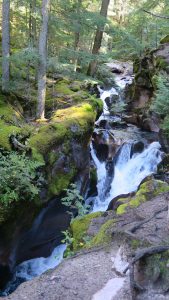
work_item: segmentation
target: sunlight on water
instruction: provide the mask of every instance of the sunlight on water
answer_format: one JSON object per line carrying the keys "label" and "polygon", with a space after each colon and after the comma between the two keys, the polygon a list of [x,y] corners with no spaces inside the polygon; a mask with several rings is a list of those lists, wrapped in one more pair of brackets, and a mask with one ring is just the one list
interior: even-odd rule
{"label": "sunlight on water", "polygon": [[[130,154],[131,144],[124,144],[115,165],[114,172],[114,176],[111,184],[110,191],[108,196],[103,198],[103,190],[106,182],[106,178],[105,173],[102,172],[103,169],[106,169],[106,163],[96,163],[95,155],[96,156],[95,152],[92,153],[92,156],[97,168],[98,177],[104,181],[103,185],[98,184],[97,189],[98,187],[98,195],[95,199],[94,204],[93,211],[105,211],[107,208],[111,200],[115,197],[121,194],[126,194],[137,190],[137,188],[143,179],[149,175],[156,172],[158,164],[162,161],[163,153],[164,152],[160,151],[161,145],[157,142],[153,142],[141,153],[136,154],[130,159]],[[105,164],[104,168],[103,164]]]}

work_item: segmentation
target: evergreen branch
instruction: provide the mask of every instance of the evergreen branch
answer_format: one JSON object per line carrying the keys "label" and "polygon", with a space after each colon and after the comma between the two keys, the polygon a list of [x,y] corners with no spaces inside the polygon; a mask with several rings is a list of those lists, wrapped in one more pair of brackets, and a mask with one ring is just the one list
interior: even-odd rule
{"label": "evergreen branch", "polygon": [[164,16],[153,13],[144,9],[143,10],[144,12],[153,16],[154,17],[160,18],[163,19],[169,19],[169,16]]}

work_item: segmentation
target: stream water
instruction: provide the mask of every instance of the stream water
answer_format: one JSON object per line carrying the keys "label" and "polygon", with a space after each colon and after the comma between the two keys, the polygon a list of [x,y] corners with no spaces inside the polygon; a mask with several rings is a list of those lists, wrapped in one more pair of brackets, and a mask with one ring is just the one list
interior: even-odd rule
{"label": "stream water", "polygon": [[[115,127],[104,131],[104,134],[109,135],[113,135],[114,139],[121,141],[118,152],[114,158],[105,161],[100,160],[94,147],[93,142],[91,142],[91,156],[97,171],[97,195],[86,200],[88,202],[93,203],[92,211],[104,211],[107,209],[110,202],[113,198],[121,194],[126,194],[133,191],[136,191],[138,186],[145,177],[157,171],[157,166],[162,159],[163,153],[160,145],[155,134],[143,132],[135,126],[128,126],[120,129]],[[66,246],[64,245],[60,245],[54,249],[49,258],[38,258],[23,262],[23,263],[17,266],[14,278],[8,285],[3,295],[6,295],[16,288],[19,283],[33,278],[43,273],[47,270],[56,267],[61,262]],[[114,121],[120,121],[121,119],[119,116],[111,117],[108,106],[105,98],[119,95],[120,87],[117,89],[113,88],[107,91],[104,91],[99,87],[101,98],[103,102],[103,113],[96,123],[98,131],[100,122],[105,119],[108,124]],[[132,153],[132,145],[141,140],[145,148],[140,152]],[[125,85],[125,81],[120,84],[123,88]]]}

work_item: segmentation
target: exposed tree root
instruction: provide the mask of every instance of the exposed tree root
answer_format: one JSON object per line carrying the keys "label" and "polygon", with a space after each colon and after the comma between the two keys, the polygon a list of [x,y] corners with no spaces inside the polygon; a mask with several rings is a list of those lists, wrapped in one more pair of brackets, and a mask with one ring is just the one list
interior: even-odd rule
{"label": "exposed tree root", "polygon": [[[154,246],[146,248],[139,250],[136,252],[134,257],[130,263],[125,269],[123,272],[125,274],[129,269],[130,282],[130,286],[131,290],[132,300],[135,300],[137,291],[142,292],[146,290],[146,289],[137,283],[134,278],[134,266],[137,261],[139,261],[139,260],[152,255],[161,253],[166,251],[169,250],[169,245],[165,245],[163,246]],[[168,290],[167,291],[168,293]]]}

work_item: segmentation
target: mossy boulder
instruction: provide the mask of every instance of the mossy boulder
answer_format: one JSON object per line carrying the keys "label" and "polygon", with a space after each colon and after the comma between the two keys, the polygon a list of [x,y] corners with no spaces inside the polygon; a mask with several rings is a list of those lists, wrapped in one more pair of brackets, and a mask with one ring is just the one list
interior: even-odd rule
{"label": "mossy boulder", "polygon": [[[86,247],[86,241],[88,236],[87,232],[89,228],[94,219],[98,218],[103,214],[100,212],[95,212],[97,213],[92,213],[80,218],[74,219],[72,223],[71,224],[71,231],[73,239],[73,250],[76,251],[85,247]],[[90,237],[89,238],[90,240]]]}
{"label": "mossy boulder", "polygon": [[0,93],[0,148],[2,148],[7,150],[11,150],[10,136],[19,133],[21,130],[20,126],[23,122],[23,119],[19,111],[15,108],[7,101],[7,97]]}
{"label": "mossy boulder", "polygon": [[153,179],[149,179],[149,180],[141,184],[139,189],[137,193],[133,197],[117,199],[119,200],[116,202],[120,204],[117,209],[117,214],[120,215],[126,213],[129,208],[133,208],[137,207],[142,203],[152,199],[154,197],[162,193],[167,192],[169,191],[169,185],[165,182],[158,180]]}
{"label": "mossy boulder", "polygon": [[[32,154],[35,159],[45,162],[49,187],[48,191],[49,196],[59,195],[62,190],[67,188],[70,182],[79,171],[86,168],[89,161],[89,142],[92,133],[97,112],[97,109],[95,104],[84,103],[64,109],[58,110],[54,112],[49,122],[45,124],[38,124],[37,130],[34,133],[29,140],[29,145],[32,150]],[[84,156],[87,159],[84,161]]]}
{"label": "mossy boulder", "polygon": [[169,35],[167,35],[160,40],[160,44],[162,44],[169,43]]}
{"label": "mossy boulder", "polygon": [[112,232],[112,228],[114,228],[114,225],[116,221],[115,214],[113,213],[108,214],[108,213],[99,212],[95,212],[87,215],[83,217],[75,219],[71,224],[70,232],[71,232],[73,240],[73,244],[72,245],[73,251],[77,251],[83,249],[88,249],[104,245],[110,244],[112,240],[111,234]]}
{"label": "mossy boulder", "polygon": [[112,240],[112,229],[115,223],[115,220],[113,219],[109,219],[111,220],[106,221],[101,227],[99,231],[94,238],[90,241],[89,246],[90,247],[96,247],[102,245],[110,244]]}
{"label": "mossy boulder", "polygon": [[62,80],[47,85],[47,89],[45,107],[47,117],[50,117],[53,112],[57,109],[67,108],[77,104],[79,103],[88,102],[93,104],[91,105],[96,105],[101,108],[100,109],[102,112],[102,101],[101,101],[94,96],[91,95],[88,91],[85,85],[81,84],[83,83],[79,81],[71,81],[66,79],[62,79]]}

